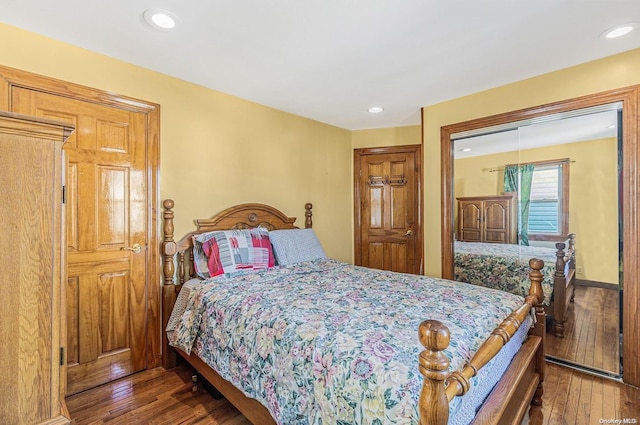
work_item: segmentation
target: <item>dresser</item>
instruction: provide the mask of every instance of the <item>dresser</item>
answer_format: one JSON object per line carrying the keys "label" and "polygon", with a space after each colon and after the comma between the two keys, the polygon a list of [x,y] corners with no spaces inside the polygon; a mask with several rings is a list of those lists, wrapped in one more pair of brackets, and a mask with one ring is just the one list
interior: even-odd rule
{"label": "dresser", "polygon": [[484,242],[517,244],[517,194],[513,192],[502,195],[463,197],[456,198],[458,203],[458,240],[469,242]]}
{"label": "dresser", "polygon": [[0,258],[0,371],[0,423],[5,425],[20,424],[66,424],[70,421],[65,415],[63,392],[65,383],[64,366],[64,342],[67,336],[63,317],[64,283],[66,283],[63,190],[64,163],[62,148],[64,142],[74,129],[68,124],[0,111],[0,207],[2,226],[0,233],[0,244],[2,251]]}

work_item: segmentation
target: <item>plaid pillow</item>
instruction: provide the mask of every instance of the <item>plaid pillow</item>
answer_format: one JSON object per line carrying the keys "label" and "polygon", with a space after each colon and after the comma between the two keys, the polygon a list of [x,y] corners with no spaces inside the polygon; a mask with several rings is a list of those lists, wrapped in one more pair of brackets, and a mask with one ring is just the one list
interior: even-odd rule
{"label": "plaid pillow", "polygon": [[202,235],[198,235],[193,237],[193,263],[196,274],[202,279],[206,279],[211,277],[209,273],[208,266],[208,260],[206,255],[202,247],[202,243],[196,239]]}
{"label": "plaid pillow", "polygon": [[[275,262],[269,237],[268,229],[262,228],[218,231],[198,235],[194,240],[200,243],[206,257],[208,275],[212,277],[222,274],[230,274],[238,271],[267,269],[274,266]],[[205,270],[198,271],[198,268],[203,269],[202,258],[199,262],[194,261],[198,275]]]}

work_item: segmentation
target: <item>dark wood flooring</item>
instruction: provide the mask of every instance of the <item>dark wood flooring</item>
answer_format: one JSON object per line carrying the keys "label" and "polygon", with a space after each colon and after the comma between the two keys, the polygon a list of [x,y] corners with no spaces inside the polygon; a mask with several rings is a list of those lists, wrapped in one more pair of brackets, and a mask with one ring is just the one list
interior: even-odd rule
{"label": "dark wood flooring", "polygon": [[195,384],[192,380],[193,369],[185,364],[170,370],[157,368],[141,372],[114,382],[68,397],[66,401],[72,419],[76,425],[101,424],[124,425],[188,425],[192,424],[205,425],[251,425],[226,399],[216,400],[206,391],[202,383]]}
{"label": "dark wood flooring", "polygon": [[[226,400],[216,400],[206,391],[201,383],[195,385],[191,379],[193,370],[186,364],[168,371],[160,368],[145,371],[117,381],[67,398],[67,405],[76,425],[100,424],[125,425],[149,424],[164,425],[210,424],[227,425],[250,425],[249,421],[245,418]],[[531,425],[580,425],[601,424],[600,420],[615,419],[633,419],[640,425],[640,390],[612,380],[589,375],[563,366],[548,364],[542,407],[533,407],[529,413]]]}
{"label": "dark wood flooring", "polygon": [[620,362],[619,355],[619,342],[618,291],[601,287],[583,286],[576,286],[575,293],[575,300],[569,307],[567,312],[568,316],[565,326],[565,333],[564,338],[556,338],[552,332],[548,333],[546,343],[547,355],[618,375]]}

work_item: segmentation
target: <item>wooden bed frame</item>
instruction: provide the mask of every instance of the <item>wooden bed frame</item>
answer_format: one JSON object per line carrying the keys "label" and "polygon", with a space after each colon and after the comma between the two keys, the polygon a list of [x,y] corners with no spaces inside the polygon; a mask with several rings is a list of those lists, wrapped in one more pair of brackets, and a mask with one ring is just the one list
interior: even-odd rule
{"label": "wooden bed frame", "polygon": [[[544,347],[545,339],[545,313],[542,304],[542,260],[532,259],[530,276],[531,284],[529,295],[522,306],[509,315],[482,345],[468,364],[461,370],[449,373],[449,360],[442,351],[448,347],[450,340],[449,330],[441,322],[426,319],[417,330],[419,339],[425,350],[419,354],[419,369],[424,378],[418,406],[422,425],[444,425],[448,423],[449,403],[455,396],[463,396],[469,388],[471,378],[499,352],[533,310],[536,320],[535,327],[530,330],[528,337],[504,374],[477,414],[474,424],[509,424],[520,423],[527,413],[530,404],[540,405],[543,389],[542,385],[545,369]],[[196,220],[197,228],[178,241],[174,241],[173,213],[174,201],[165,199],[162,251],[163,263],[163,328],[164,330],[182,284],[195,274],[193,267],[192,236],[203,232],[263,226],[270,229],[295,229],[295,218],[288,217],[277,209],[263,204],[243,204],[226,209],[211,219]],[[268,411],[260,402],[249,398],[194,354],[189,355],[168,345],[167,335],[163,331],[164,367],[170,368],[176,365],[176,352],[196,369],[246,417],[255,425],[276,424]],[[312,204],[305,204],[305,228],[312,228]],[[176,261],[179,284],[174,281]]]}
{"label": "wooden bed frame", "polygon": [[567,317],[567,310],[575,295],[576,267],[575,242],[576,236],[574,233],[568,235],[567,244],[560,242],[555,244],[556,250],[556,259],[553,289],[553,300],[549,306],[545,306],[546,314],[553,318],[553,330],[556,337],[564,338],[564,327]]}

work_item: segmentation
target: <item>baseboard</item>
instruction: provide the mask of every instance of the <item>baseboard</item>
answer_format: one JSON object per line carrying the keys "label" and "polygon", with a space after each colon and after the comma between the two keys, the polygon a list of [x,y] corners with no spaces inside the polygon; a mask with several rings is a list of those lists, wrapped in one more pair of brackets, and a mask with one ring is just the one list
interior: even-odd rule
{"label": "baseboard", "polygon": [[576,279],[575,284],[577,286],[592,287],[596,287],[606,289],[618,290],[619,289],[618,285],[605,282],[594,281],[590,280]]}

